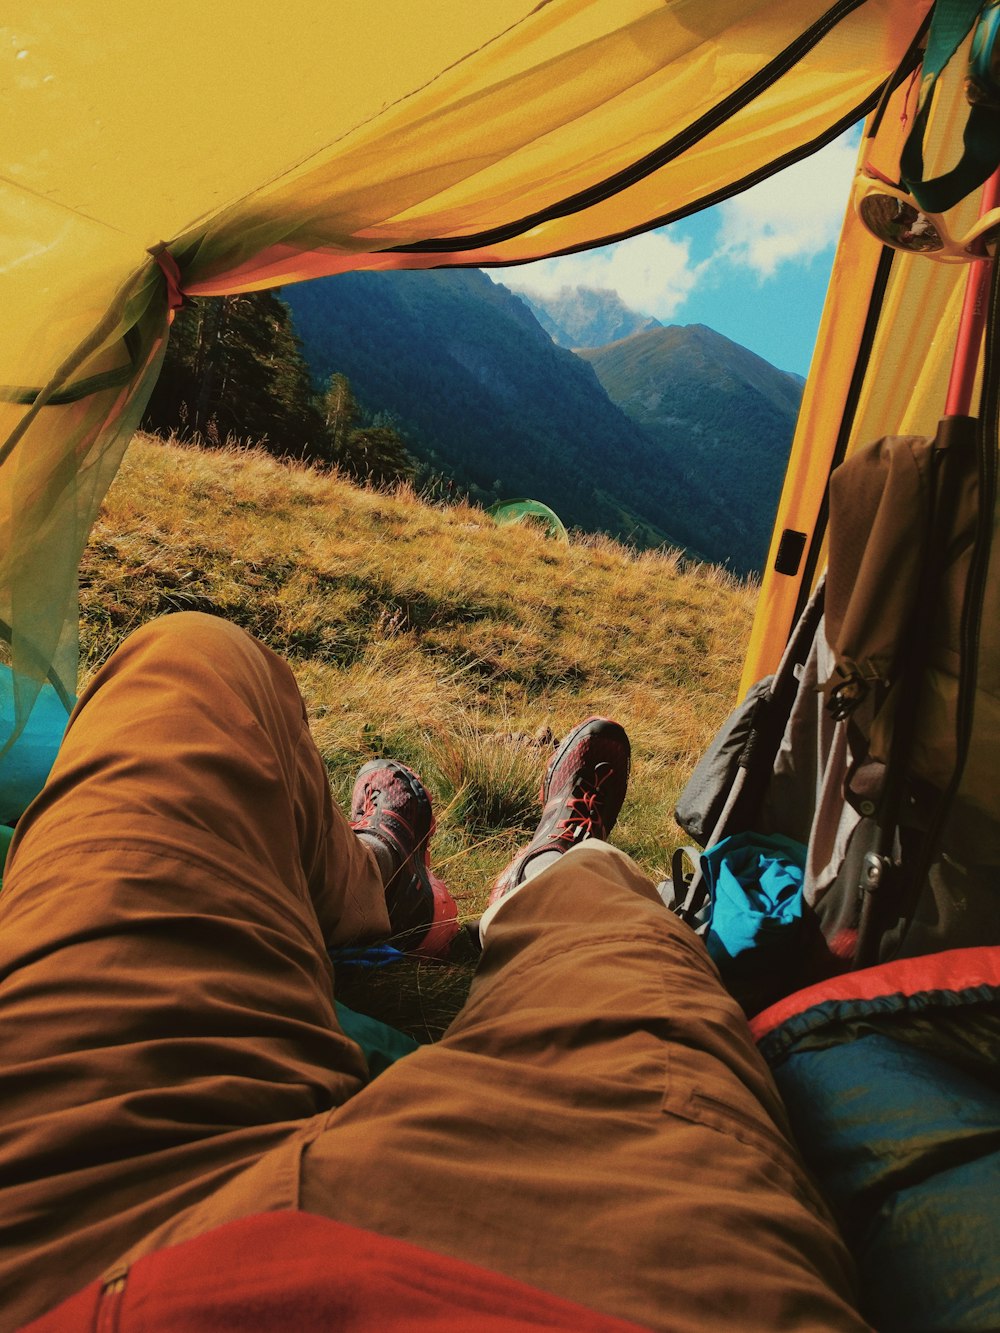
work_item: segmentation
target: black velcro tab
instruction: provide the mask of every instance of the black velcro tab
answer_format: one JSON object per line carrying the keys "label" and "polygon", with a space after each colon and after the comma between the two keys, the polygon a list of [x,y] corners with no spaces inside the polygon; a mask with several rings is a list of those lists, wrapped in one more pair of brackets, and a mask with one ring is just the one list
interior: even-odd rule
{"label": "black velcro tab", "polygon": [[806,533],[790,529],[785,529],[782,534],[774,563],[774,570],[780,574],[792,576],[798,573],[806,541]]}

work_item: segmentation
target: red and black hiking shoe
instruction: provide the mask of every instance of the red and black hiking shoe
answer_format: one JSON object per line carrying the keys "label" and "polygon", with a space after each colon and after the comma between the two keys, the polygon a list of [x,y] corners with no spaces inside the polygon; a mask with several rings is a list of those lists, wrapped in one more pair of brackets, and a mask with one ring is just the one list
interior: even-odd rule
{"label": "red and black hiking shoe", "polygon": [[384,887],[393,941],[406,952],[426,957],[445,957],[459,928],[457,907],[444,883],[429,871],[429,845],[435,826],[429,795],[415,772],[398,762],[380,759],[369,762],[358,773],[352,795],[351,828],[376,840],[389,851],[396,867]]}
{"label": "red and black hiking shoe", "polygon": [[626,794],[630,763],[630,744],[623,726],[609,719],[594,717],[579,725],[568,734],[551,760],[541,787],[542,816],[532,840],[520,850],[494,884],[489,903],[497,902],[523,881],[528,863],[537,856],[547,853],[561,853],[587,838],[606,838],[614,826]]}

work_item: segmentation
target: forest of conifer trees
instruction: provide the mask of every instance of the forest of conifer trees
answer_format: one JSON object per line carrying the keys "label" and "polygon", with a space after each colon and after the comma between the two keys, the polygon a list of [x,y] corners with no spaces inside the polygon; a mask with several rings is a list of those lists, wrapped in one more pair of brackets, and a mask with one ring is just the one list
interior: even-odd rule
{"label": "forest of conifer trees", "polygon": [[332,374],[322,392],[317,394],[294,331],[288,306],[271,291],[212,298],[196,298],[179,311],[172,325],[164,365],[143,419],[143,428],[209,446],[235,442],[256,444],[279,456],[298,458],[319,465],[336,466],[357,480],[380,487],[415,478],[416,464],[397,425],[385,415],[366,416],[361,410],[344,374]]}

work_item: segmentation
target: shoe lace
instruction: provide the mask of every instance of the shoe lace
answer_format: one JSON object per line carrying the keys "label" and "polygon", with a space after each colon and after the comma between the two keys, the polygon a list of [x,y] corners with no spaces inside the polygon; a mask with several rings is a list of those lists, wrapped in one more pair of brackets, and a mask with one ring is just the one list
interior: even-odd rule
{"label": "shoe lace", "polygon": [[570,840],[577,841],[591,835],[595,824],[602,834],[605,826],[601,805],[603,799],[601,789],[614,775],[614,767],[605,761],[595,765],[593,783],[582,777],[579,781],[579,790],[574,793],[567,805],[567,814],[556,824],[556,831],[568,835]]}

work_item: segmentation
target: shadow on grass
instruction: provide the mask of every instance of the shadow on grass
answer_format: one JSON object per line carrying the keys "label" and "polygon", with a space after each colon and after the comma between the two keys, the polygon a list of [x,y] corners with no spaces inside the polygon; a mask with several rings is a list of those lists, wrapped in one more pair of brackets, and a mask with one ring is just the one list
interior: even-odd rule
{"label": "shadow on grass", "polygon": [[410,956],[382,967],[363,967],[340,964],[336,968],[335,988],[338,1001],[359,1012],[377,1019],[425,1044],[439,1040],[463,1005],[468,994],[480,951],[464,928],[456,938],[449,960],[431,961]]}

